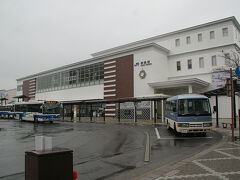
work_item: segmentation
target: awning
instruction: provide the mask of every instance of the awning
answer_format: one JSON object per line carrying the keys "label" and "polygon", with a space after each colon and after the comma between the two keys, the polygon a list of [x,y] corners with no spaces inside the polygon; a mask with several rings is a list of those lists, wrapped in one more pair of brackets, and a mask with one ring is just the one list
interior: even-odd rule
{"label": "awning", "polygon": [[[208,91],[203,93],[205,95],[211,97],[211,96],[222,95],[224,96],[227,95],[227,85],[224,86],[224,87]],[[233,80],[233,85],[235,94],[237,91],[239,94],[240,90],[240,84],[237,83],[237,80]]]}
{"label": "awning", "polygon": [[23,99],[24,98],[28,98],[28,97],[24,95],[21,95],[13,97],[14,98]]}
{"label": "awning", "polygon": [[111,99],[100,99],[86,100],[82,100],[66,101],[61,101],[62,104],[92,104],[99,103],[103,104],[112,103],[116,103],[133,102],[150,101],[155,101],[164,100],[168,98],[168,96],[164,95],[157,95],[157,94],[151,97],[150,96],[148,97],[131,97],[127,98]]}
{"label": "awning", "polygon": [[173,80],[158,82],[148,83],[148,85],[154,89],[165,89],[170,88],[183,87],[191,85],[194,87],[205,87],[209,86],[210,83],[207,82],[197,78],[191,78],[189,79],[185,79]]}

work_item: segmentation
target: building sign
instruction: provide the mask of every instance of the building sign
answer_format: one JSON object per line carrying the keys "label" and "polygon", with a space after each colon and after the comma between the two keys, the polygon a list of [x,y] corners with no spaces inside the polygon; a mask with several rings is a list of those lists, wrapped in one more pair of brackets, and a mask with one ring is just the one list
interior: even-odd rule
{"label": "building sign", "polygon": [[136,67],[139,66],[145,66],[152,65],[151,61],[149,60],[146,61],[136,62],[134,66]]}
{"label": "building sign", "polygon": [[230,78],[230,76],[229,72],[213,72],[212,75],[212,88],[215,89],[221,88],[225,86],[226,82],[226,79],[229,78]]}
{"label": "building sign", "polygon": [[57,104],[59,102],[55,101],[46,101],[46,104]]}

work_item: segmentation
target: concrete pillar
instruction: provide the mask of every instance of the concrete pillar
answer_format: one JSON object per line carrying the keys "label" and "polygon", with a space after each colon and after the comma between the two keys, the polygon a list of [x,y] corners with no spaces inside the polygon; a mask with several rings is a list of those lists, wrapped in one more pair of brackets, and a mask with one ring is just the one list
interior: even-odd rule
{"label": "concrete pillar", "polygon": [[164,115],[164,100],[161,100],[161,108],[162,114],[161,112],[162,117],[161,120],[162,118],[162,123],[165,122]]}
{"label": "concrete pillar", "polygon": [[154,123],[158,122],[157,121],[157,104],[155,100],[154,102]]}
{"label": "concrete pillar", "polygon": [[188,93],[191,94],[192,92],[192,85],[188,85]]}

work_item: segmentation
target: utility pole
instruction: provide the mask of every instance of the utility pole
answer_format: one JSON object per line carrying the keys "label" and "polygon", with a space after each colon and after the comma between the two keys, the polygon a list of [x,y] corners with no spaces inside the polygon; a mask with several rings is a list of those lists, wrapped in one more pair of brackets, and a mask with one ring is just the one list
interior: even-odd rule
{"label": "utility pole", "polygon": [[232,127],[231,125],[232,131],[232,142],[234,142],[234,126],[233,115],[234,117],[233,112],[234,114],[233,105],[233,88],[232,73],[232,68],[230,68],[230,83],[231,97],[231,117]]}

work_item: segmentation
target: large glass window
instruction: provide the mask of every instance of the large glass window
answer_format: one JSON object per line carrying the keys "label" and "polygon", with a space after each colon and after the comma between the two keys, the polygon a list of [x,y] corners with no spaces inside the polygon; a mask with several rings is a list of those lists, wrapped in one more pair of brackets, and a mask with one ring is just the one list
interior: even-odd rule
{"label": "large glass window", "polygon": [[22,85],[17,85],[17,91],[22,91]]}
{"label": "large glass window", "polygon": [[71,88],[83,86],[87,86],[92,85],[99,84],[103,83],[104,75],[104,62],[99,62],[101,63],[97,63],[85,66],[70,70],[49,75],[40,77],[37,78],[37,83],[36,88],[37,86],[37,92],[44,92],[57,90]]}

